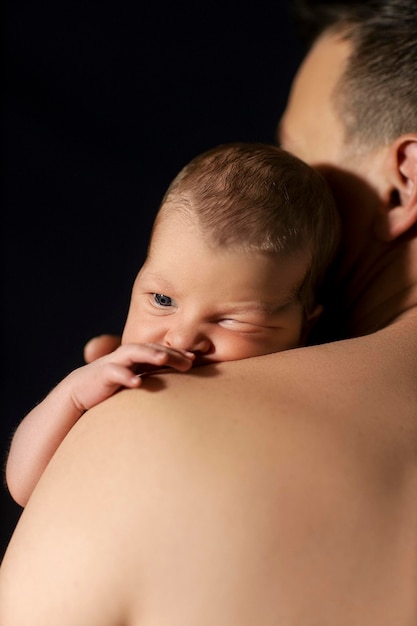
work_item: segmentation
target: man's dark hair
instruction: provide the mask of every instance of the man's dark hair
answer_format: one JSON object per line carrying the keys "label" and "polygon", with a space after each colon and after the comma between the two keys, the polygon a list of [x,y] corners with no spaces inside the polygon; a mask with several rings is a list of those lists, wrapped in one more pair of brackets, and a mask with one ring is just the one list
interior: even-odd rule
{"label": "man's dark hair", "polygon": [[325,32],[338,34],[352,44],[352,51],[345,71],[334,94],[336,105],[345,125],[347,139],[372,146],[388,143],[404,133],[417,131],[417,0],[347,0],[343,1],[319,0],[293,0],[292,12],[299,31],[307,46],[311,46],[319,36]]}

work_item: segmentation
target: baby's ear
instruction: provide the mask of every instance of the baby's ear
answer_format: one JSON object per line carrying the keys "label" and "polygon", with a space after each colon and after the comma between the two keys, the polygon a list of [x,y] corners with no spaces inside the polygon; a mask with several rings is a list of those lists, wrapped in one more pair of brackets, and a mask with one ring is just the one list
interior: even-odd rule
{"label": "baby's ear", "polygon": [[324,310],[322,305],[317,305],[310,313],[306,315],[306,318],[304,324],[301,340],[301,346],[307,341],[307,338],[312,328]]}
{"label": "baby's ear", "polygon": [[311,328],[323,312],[323,306],[321,305],[317,305],[310,314],[309,313],[306,319],[306,320],[308,327],[308,329],[312,329]]}
{"label": "baby's ear", "polygon": [[411,229],[417,222],[417,133],[409,133],[398,138],[390,147],[387,153],[384,169],[387,186],[385,194],[386,200],[377,219],[375,231],[378,238],[383,241],[392,241]]}

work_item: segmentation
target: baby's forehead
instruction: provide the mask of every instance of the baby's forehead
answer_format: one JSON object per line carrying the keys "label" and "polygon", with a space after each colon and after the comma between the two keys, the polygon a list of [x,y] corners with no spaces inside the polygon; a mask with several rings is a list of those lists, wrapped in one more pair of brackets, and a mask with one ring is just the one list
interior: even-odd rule
{"label": "baby's forehead", "polygon": [[180,198],[161,204],[154,221],[151,236],[151,241],[162,232],[164,233],[169,232],[178,227],[186,227],[188,230],[193,229],[195,236],[203,237],[203,232],[199,223],[198,217],[191,204],[184,199]]}
{"label": "baby's forehead", "polygon": [[184,251],[189,250],[191,255],[194,248],[203,248],[206,254],[216,255],[224,253],[230,256],[254,258],[261,256],[267,265],[281,264],[289,260],[302,257],[305,261],[305,266],[309,267],[311,260],[311,242],[306,241],[304,246],[299,241],[297,246],[276,246],[274,241],[270,241],[270,237],[261,238],[253,237],[247,227],[243,228],[238,224],[231,224],[226,227],[222,224],[218,226],[214,217],[211,223],[200,218],[199,209],[183,196],[178,196],[166,203],[162,204],[155,221],[149,248],[156,256],[162,250],[177,247],[179,238],[185,241]]}
{"label": "baby's forehead", "polygon": [[214,298],[220,291],[224,300],[240,299],[247,293],[249,299],[256,298],[275,303],[283,297],[287,301],[297,292],[308,271],[309,261],[306,255],[287,256],[279,258],[275,255],[243,250],[239,247],[209,247],[205,246],[183,249],[179,249],[174,242],[171,249],[169,241],[166,248],[158,243],[149,249],[149,253],[140,273],[142,278],[148,285],[152,282],[152,290],[169,290],[178,294],[184,294],[191,291],[196,294],[204,291],[206,297],[211,293]]}

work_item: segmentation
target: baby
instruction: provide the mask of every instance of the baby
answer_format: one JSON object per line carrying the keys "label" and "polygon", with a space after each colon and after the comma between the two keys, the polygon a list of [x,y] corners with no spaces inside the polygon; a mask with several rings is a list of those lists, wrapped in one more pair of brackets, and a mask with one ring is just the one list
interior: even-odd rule
{"label": "baby", "polygon": [[52,456],[68,432],[84,412],[123,388],[136,388],[141,385],[142,375],[166,367],[187,372],[193,365],[241,359],[302,346],[312,324],[321,312],[320,293],[326,272],[336,252],[339,241],[340,223],[333,199],[325,181],[315,170],[282,149],[264,144],[233,143],[219,146],[196,157],[173,180],[164,196],[153,226],[147,257],[136,278],[120,348],[70,373],[23,419],[13,438],[6,466],[6,477],[11,496],[24,507]]}

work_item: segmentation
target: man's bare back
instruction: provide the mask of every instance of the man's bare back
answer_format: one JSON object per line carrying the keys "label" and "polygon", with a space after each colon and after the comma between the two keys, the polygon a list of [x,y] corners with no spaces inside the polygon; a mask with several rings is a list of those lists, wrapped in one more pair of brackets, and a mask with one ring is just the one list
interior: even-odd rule
{"label": "man's bare back", "polygon": [[[170,374],[147,380],[149,391],[125,391],[96,408],[77,424],[52,462],[24,513],[13,543],[14,576],[8,579],[5,559],[3,587],[11,586],[1,604],[4,617],[1,624],[64,625],[126,624],[136,626],[159,624],[296,625],[312,624],[382,626],[413,626],[417,615],[415,588],[417,577],[417,423],[415,419],[417,356],[412,346],[417,340],[417,313],[367,337],[195,370],[192,374]],[[48,599],[43,610],[31,611],[39,598]]]}

